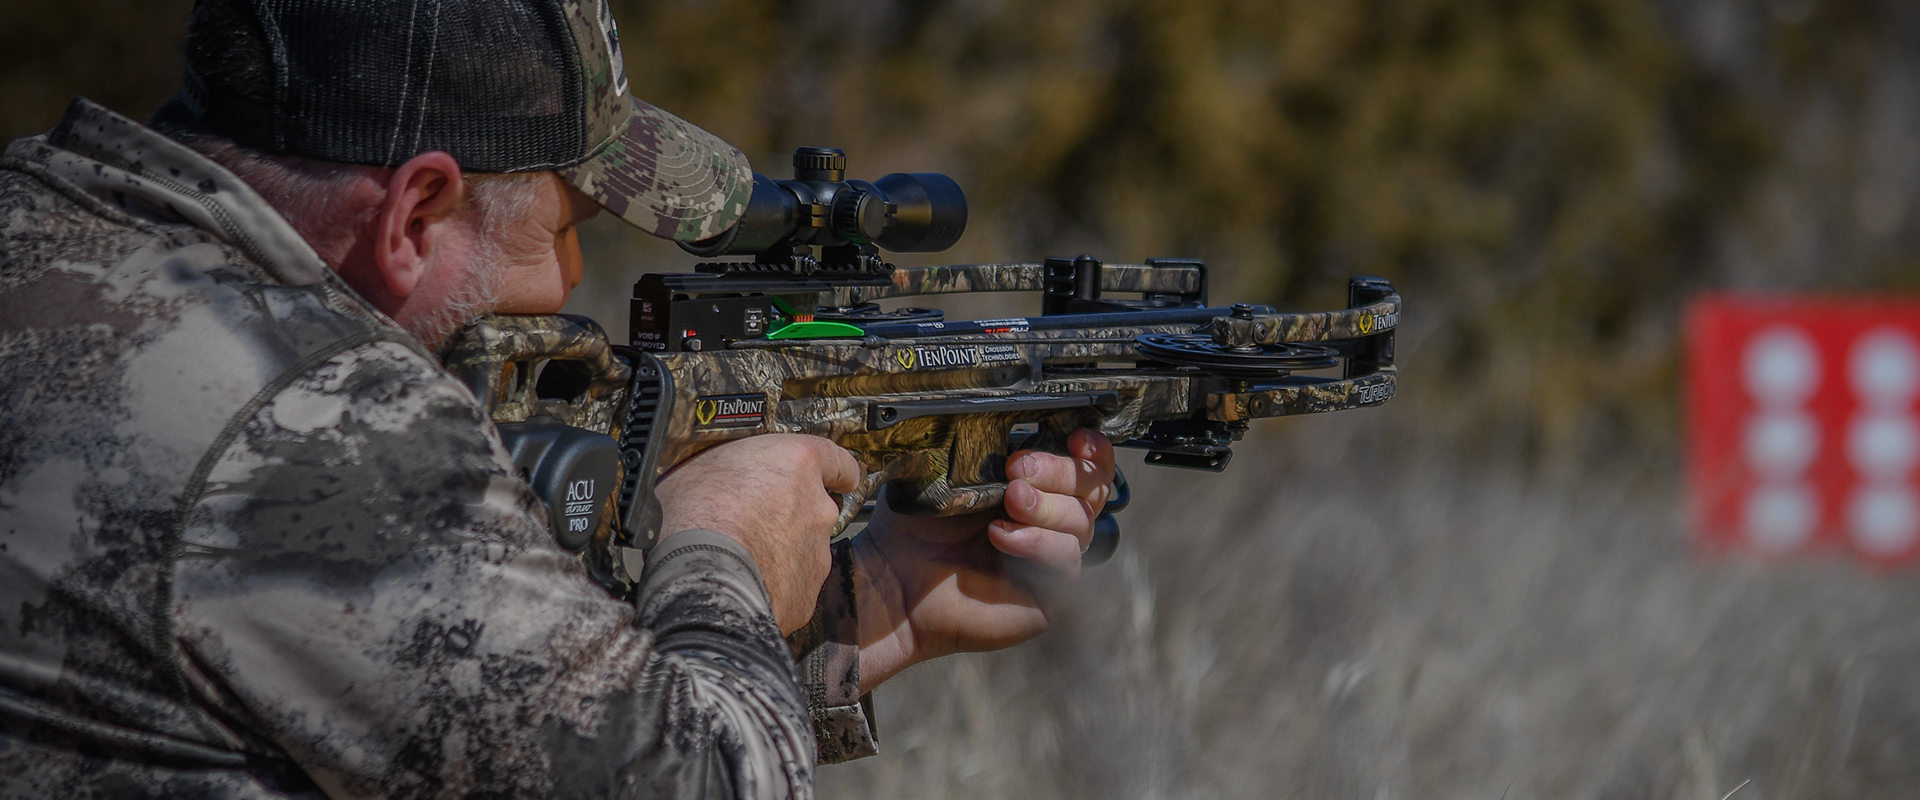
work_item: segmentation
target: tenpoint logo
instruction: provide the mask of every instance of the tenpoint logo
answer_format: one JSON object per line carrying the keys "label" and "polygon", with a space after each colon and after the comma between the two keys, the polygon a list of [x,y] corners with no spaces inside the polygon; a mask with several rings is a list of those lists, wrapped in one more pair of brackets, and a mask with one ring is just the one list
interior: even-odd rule
{"label": "tenpoint logo", "polygon": [[952,347],[906,347],[895,351],[893,358],[904,370],[967,367],[1021,360],[1018,349],[1005,345],[983,347],[964,346]]}
{"label": "tenpoint logo", "polygon": [[1398,312],[1387,314],[1370,314],[1361,316],[1358,321],[1359,329],[1362,335],[1370,334],[1376,330],[1384,330],[1397,326]]}
{"label": "tenpoint logo", "polygon": [[760,425],[765,415],[767,400],[765,394],[742,394],[740,395],[708,396],[698,398],[695,407],[697,427],[714,428],[751,427]]}

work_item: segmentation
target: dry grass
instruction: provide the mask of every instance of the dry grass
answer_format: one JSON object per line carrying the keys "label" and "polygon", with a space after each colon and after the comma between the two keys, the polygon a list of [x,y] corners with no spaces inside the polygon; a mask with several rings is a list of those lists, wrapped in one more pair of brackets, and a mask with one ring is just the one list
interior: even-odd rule
{"label": "dry grass", "polygon": [[1675,470],[1664,464],[1545,480],[1503,462],[1477,463],[1366,428],[1408,422],[1412,409],[1288,422],[1249,441],[1226,475],[1169,472],[1126,460],[1137,503],[1123,515],[1126,542],[1114,563],[1087,574],[1079,605],[1045,638],[1005,653],[958,658],[917,668],[878,691],[884,756],[822,771],[822,797],[1305,798],[1720,798],[1748,779],[1741,798],[1908,797],[1920,776],[1920,683],[1910,671],[1920,652],[1919,588],[1909,576],[1874,576],[1844,564],[1758,565],[1693,562],[1677,527]]}

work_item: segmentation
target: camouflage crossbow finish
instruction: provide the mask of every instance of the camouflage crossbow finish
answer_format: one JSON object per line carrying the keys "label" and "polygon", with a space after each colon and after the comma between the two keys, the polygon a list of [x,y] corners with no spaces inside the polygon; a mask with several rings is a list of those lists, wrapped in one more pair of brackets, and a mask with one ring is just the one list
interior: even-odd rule
{"label": "camouflage crossbow finish", "polygon": [[[1353,277],[1347,309],[1285,314],[1260,305],[1206,306],[1206,265],[1188,259],[1109,265],[1087,256],[1034,263],[898,268],[880,259],[880,249],[926,253],[951,247],[965,226],[965,200],[951,178],[933,173],[896,173],[871,183],[846,180],[844,152],[804,147],[794,155],[795,180],[774,181],[758,175],[743,219],[720,238],[682,247],[700,256],[750,255],[752,260],[704,263],[694,273],[646,274],[635,286],[626,345],[614,345],[594,321],[576,316],[496,316],[472,324],[449,346],[445,364],[488,404],[503,440],[550,512],[555,535],[611,592],[625,594],[630,568],[663,532],[653,485],[667,471],[714,444],[775,432],[821,435],[852,451],[867,473],[856,490],[841,497],[840,532],[877,497],[901,512],[946,515],[1000,507],[1006,455],[1023,447],[1059,451],[1074,428],[1097,428],[1120,446],[1146,449],[1148,463],[1220,471],[1251,419],[1352,409],[1384,402],[1395,394],[1394,341],[1402,300],[1384,279]],[[881,309],[879,301],[932,294],[1041,292],[1041,317],[950,322],[932,308]],[[1103,513],[1088,562],[1111,555],[1118,527]],[[1124,481],[1108,509],[1125,504]]]}
{"label": "camouflage crossbow finish", "polygon": [[[1346,310],[1285,314],[1263,306],[1203,307],[1204,265],[1188,261],[1109,266],[1085,257],[1038,264],[999,264],[893,269],[878,280],[701,273],[645,276],[636,289],[630,345],[612,346],[598,324],[578,316],[498,316],[472,325],[447,355],[447,364],[484,399],[535,488],[550,503],[560,543],[582,554],[597,578],[617,591],[625,582],[626,547],[645,551],[662,532],[652,486],[667,470],[714,444],[769,432],[821,435],[852,451],[868,473],[856,491],[842,496],[841,530],[887,485],[886,501],[900,511],[947,515],[997,507],[1003,502],[1005,456],[1023,446],[1058,450],[1076,427],[1097,428],[1119,445],[1147,449],[1147,463],[1220,470],[1251,419],[1333,411],[1379,404],[1394,396],[1393,340],[1402,301],[1385,280],[1355,277]],[[881,313],[870,304],[881,299],[948,292],[1042,290],[1055,315],[949,323],[920,308]],[[1074,311],[1110,292],[1140,293],[1133,305]]]}

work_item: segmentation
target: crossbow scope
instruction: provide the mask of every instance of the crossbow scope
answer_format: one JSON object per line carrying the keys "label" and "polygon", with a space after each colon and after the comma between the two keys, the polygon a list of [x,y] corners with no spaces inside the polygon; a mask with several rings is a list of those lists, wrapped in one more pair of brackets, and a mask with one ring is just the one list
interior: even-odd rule
{"label": "crossbow scope", "polygon": [[[759,264],[792,268],[804,274],[818,270],[871,272],[881,270],[876,248],[894,252],[936,252],[950,248],[964,232],[967,214],[966,200],[956,181],[940,173],[893,173],[872,182],[845,179],[846,157],[842,149],[801,146],[793,155],[794,179],[777,181],[755,173],[751,195],[741,220],[718,237],[680,245],[688,252],[701,257],[749,255]],[[822,248],[817,260],[811,252],[814,245]]]}

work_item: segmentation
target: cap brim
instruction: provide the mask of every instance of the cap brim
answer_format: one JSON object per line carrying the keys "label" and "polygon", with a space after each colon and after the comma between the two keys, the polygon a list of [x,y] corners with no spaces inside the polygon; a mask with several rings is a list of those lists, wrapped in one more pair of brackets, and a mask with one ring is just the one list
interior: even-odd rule
{"label": "cap brim", "polygon": [[658,236],[679,241],[696,241],[711,238],[731,227],[742,215],[752,189],[752,172],[746,156],[724,140],[677,117],[638,100],[632,100],[633,113],[628,129],[579,165],[558,171],[565,180],[625,221]]}

